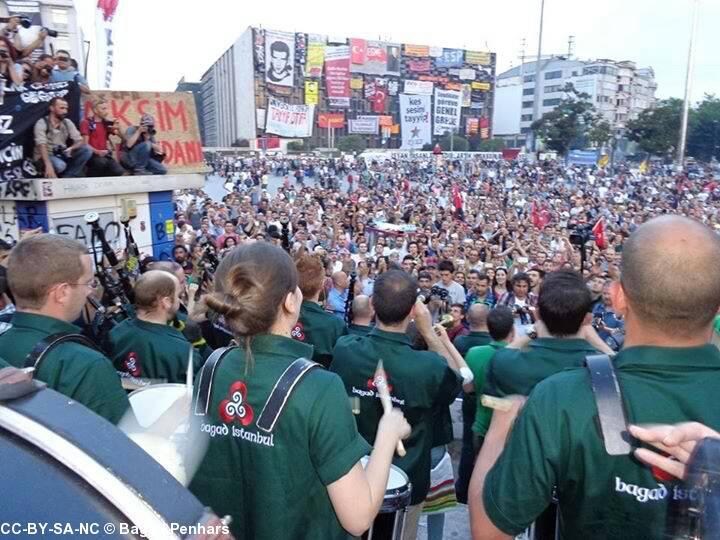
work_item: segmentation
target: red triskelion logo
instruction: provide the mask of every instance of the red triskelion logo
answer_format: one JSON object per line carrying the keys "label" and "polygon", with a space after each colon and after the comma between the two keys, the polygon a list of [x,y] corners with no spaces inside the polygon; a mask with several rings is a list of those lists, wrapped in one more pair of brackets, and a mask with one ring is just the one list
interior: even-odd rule
{"label": "red triskelion logo", "polygon": [[244,382],[238,381],[230,386],[228,393],[228,398],[221,401],[219,405],[219,415],[223,422],[230,423],[237,419],[243,426],[247,426],[252,422],[254,415],[253,409],[247,402],[247,388]]}
{"label": "red triskelion logo", "polygon": [[305,341],[304,327],[302,323],[298,322],[292,330],[291,333],[291,337],[296,340],[301,341]]}
{"label": "red triskelion logo", "polygon": [[123,366],[125,371],[134,377],[138,377],[141,375],[140,362],[135,352],[129,352],[123,364]]}
{"label": "red triskelion logo", "polygon": [[382,384],[383,380],[387,385],[387,389],[390,394],[392,392],[393,388],[389,381],[390,378],[385,371],[385,375],[377,374],[368,380],[367,386],[369,390],[376,391],[377,389],[377,385]]}

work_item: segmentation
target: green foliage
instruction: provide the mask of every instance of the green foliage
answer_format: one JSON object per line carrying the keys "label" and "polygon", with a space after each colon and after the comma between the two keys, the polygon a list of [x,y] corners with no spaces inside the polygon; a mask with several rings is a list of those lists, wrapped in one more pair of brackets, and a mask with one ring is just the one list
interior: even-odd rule
{"label": "green foliage", "polygon": [[[461,136],[457,135],[453,135],[452,146],[452,151],[469,151],[470,147],[469,141],[465,138]],[[449,134],[445,134],[440,140],[439,143],[443,151],[451,151],[451,140]]]}
{"label": "green foliage", "polygon": [[689,134],[687,144],[687,151],[689,155],[701,161],[709,161],[714,157],[720,160],[720,99],[712,95],[706,94],[703,100],[695,109],[691,111]]}
{"label": "green foliage", "polygon": [[339,137],[336,145],[337,149],[343,152],[363,152],[367,147],[367,143],[365,137],[356,134]]}
{"label": "green foliage", "polygon": [[301,141],[290,141],[287,145],[287,147],[288,151],[292,151],[299,152],[304,150],[304,143]]}
{"label": "green foliage", "polygon": [[588,139],[597,146],[601,147],[609,142],[612,138],[612,129],[609,123],[605,120],[599,120],[588,130]]}
{"label": "green foliage", "polygon": [[492,138],[494,139],[481,139],[479,144],[477,147],[477,151],[484,152],[499,152],[503,150],[506,146],[503,139]]}
{"label": "green foliage", "polygon": [[627,125],[630,140],[637,142],[641,150],[650,154],[658,156],[665,156],[674,149],[678,142],[680,128],[683,100],[672,98],[659,102],[655,108],[642,111],[637,119],[629,121]]}
{"label": "green foliage", "polygon": [[434,147],[434,145],[430,143],[425,143],[427,144],[424,144],[421,150],[424,151],[432,151]]}

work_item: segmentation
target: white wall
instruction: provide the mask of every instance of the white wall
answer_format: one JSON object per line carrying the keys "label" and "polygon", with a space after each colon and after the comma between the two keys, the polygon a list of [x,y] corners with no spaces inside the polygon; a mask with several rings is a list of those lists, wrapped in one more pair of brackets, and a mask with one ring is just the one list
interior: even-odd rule
{"label": "white wall", "polygon": [[254,79],[254,55],[252,30],[249,26],[234,44],[234,61],[236,117],[237,137],[249,140],[256,139],[256,125]]}
{"label": "white wall", "polygon": [[518,84],[514,86],[498,86],[495,90],[495,102],[493,116],[493,133],[498,136],[502,135],[519,134],[520,130],[521,105],[522,97],[522,86]]}

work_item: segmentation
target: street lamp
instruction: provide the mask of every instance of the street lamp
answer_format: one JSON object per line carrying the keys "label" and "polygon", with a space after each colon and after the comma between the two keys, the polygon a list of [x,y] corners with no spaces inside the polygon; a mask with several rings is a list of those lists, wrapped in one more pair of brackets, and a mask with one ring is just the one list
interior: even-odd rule
{"label": "street lamp", "polygon": [[688,50],[688,59],[686,71],[686,75],[685,92],[683,106],[680,138],[678,146],[677,160],[678,166],[682,169],[684,165],[687,137],[687,133],[689,110],[689,104],[691,91],[694,60],[694,55],[695,51],[693,46],[697,27],[698,9],[699,0],[692,0],[693,7],[692,10],[692,18],[690,38]]}

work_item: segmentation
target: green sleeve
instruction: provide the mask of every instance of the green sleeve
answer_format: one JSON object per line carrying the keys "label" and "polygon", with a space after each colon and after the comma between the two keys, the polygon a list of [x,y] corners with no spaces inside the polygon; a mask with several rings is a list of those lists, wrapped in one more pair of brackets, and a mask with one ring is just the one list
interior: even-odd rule
{"label": "green sleeve", "polygon": [[118,423],[130,406],[127,395],[121,384],[119,377],[109,360],[102,356],[98,356],[98,358],[93,360],[75,394],[71,397],[114,424]]}
{"label": "green sleeve", "polygon": [[4,368],[11,367],[10,365],[1,358],[0,359],[0,369]]}
{"label": "green sleeve", "polygon": [[473,374],[476,394],[481,394],[482,392],[485,376],[486,368],[488,363],[487,361],[483,362],[483,355],[481,350],[480,352],[480,347],[472,347],[466,354],[465,360],[469,368]]}
{"label": "green sleeve", "polygon": [[195,375],[196,375],[205,363],[206,359],[201,353],[198,349],[193,347],[193,371]]}
{"label": "green sleeve", "polygon": [[[495,396],[504,397],[505,394],[499,388],[495,374],[495,365],[497,357],[496,353],[489,361],[485,371],[484,382],[480,393]],[[476,384],[476,391],[479,387]]]}
{"label": "green sleeve", "polygon": [[434,405],[437,407],[449,406],[456,399],[460,392],[462,387],[462,379],[459,374],[450,368],[442,357],[438,356],[440,368],[435,378],[437,385],[436,399]]}
{"label": "green sleeve", "polygon": [[360,459],[361,457],[370,453],[371,448],[358,432],[355,419],[352,414],[350,403],[342,382],[338,376],[327,372],[319,372],[313,375],[323,375],[322,386],[318,385],[318,393],[310,414],[310,436],[309,443],[311,459],[322,483],[326,486],[345,476]]}
{"label": "green sleeve", "polygon": [[567,443],[567,426],[556,399],[556,394],[551,387],[541,383],[531,395],[514,425],[503,452],[486,477],[483,493],[485,511],[495,526],[507,534],[518,535],[523,531],[550,505],[554,486],[560,476],[560,467],[563,462],[562,449]]}

